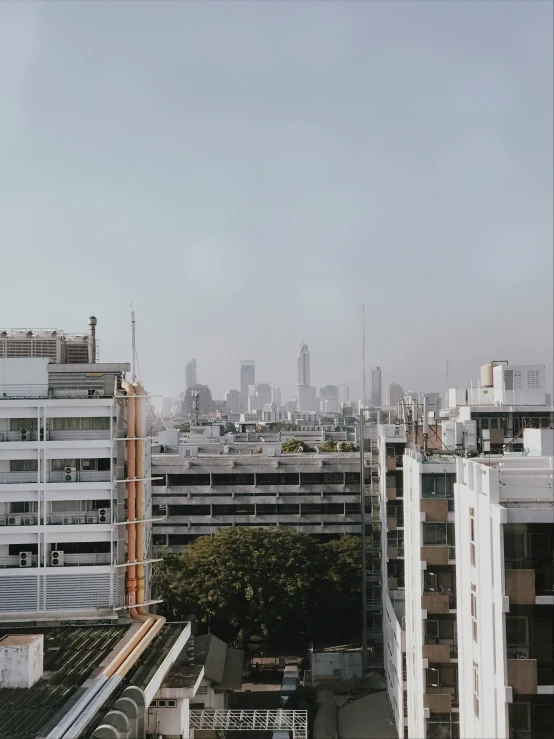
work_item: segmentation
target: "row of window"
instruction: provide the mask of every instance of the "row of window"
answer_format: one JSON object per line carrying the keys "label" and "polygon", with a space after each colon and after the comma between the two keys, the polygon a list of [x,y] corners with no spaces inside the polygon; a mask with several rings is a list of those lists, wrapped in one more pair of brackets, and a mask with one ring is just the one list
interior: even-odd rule
{"label": "row of window", "polygon": [[[167,512],[168,516],[193,516],[246,515],[262,515],[299,514],[301,509],[302,514],[360,514],[360,503],[303,503],[301,504],[242,504],[186,505],[167,505]],[[153,506],[153,515],[164,515],[166,511],[165,506]]]}
{"label": "row of window", "polygon": [[[244,485],[311,485],[315,484],[360,485],[360,472],[294,473],[282,472],[284,473],[240,473],[234,474],[230,473],[196,474],[167,474],[167,486],[221,486]],[[154,485],[166,485],[165,474],[158,480],[154,480]]]}
{"label": "row of window", "polygon": [[[110,417],[62,417],[48,419],[48,423],[53,431],[60,431],[109,430],[110,426]],[[12,418],[10,421],[10,430],[17,432],[23,429],[31,431],[37,431],[37,418]]]}
{"label": "row of window", "polygon": [[[53,501],[49,503],[52,513],[77,512],[85,512],[97,510],[103,508],[110,508],[111,502],[108,498],[99,500]],[[10,502],[10,514],[29,514],[38,512],[38,501],[21,501],[19,502]]]}
{"label": "row of window", "polygon": [[430,546],[439,545],[448,546],[455,546],[455,534],[454,523],[436,523],[423,523],[423,546]]}
{"label": "row of window", "polygon": [[[92,459],[51,459],[51,471],[62,471],[69,467],[82,471],[110,471],[110,458],[94,458]],[[10,460],[10,472],[34,472],[38,471],[38,459],[25,459],[23,460]]]}

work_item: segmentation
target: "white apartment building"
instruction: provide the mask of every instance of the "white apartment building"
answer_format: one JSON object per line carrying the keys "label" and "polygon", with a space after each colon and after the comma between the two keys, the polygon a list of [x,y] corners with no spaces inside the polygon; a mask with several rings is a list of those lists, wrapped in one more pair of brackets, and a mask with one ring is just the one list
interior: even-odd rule
{"label": "white apartment building", "polygon": [[[126,607],[126,522],[127,476],[126,446],[134,444],[141,479],[133,482],[142,492],[142,518],[148,518],[151,510],[150,446],[142,431],[137,437],[134,426],[126,443],[128,398],[123,386],[130,365],[90,362],[66,363],[69,352],[63,353],[63,334],[56,331],[54,348],[36,342],[32,347],[14,346],[7,335],[0,360],[0,620],[25,620],[75,618],[116,618],[118,608]],[[140,562],[145,559],[150,545],[149,525],[145,524]],[[146,566],[144,589],[148,593],[149,575]]]}
{"label": "white apartment building", "polygon": [[526,739],[545,739],[554,735],[554,491],[554,456],[537,456],[544,450],[539,438],[548,439],[551,451],[554,430],[525,432],[525,446],[531,456],[457,461],[456,506],[456,528],[458,576],[457,598],[460,720],[460,735],[464,737]]}

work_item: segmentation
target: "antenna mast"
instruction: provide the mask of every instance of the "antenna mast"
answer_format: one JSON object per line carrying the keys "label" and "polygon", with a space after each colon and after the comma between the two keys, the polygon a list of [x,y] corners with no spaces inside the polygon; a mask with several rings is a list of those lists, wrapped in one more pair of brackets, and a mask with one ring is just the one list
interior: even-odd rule
{"label": "antenna mast", "polygon": [[136,351],[135,328],[135,313],[133,309],[131,303],[131,320],[132,342],[132,373],[133,381],[137,380],[136,379]]}
{"label": "antenna mast", "polygon": [[363,382],[363,405],[365,409],[367,403],[366,384],[366,370],[365,347],[365,304],[362,304],[362,354],[363,376],[362,380]]}

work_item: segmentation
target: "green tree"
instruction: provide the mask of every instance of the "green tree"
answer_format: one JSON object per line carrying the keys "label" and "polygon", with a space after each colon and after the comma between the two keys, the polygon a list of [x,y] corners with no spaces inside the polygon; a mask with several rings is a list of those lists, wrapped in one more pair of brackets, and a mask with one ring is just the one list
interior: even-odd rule
{"label": "green tree", "polygon": [[325,453],[341,451],[339,452],[355,452],[359,451],[359,447],[354,444],[355,443],[344,441],[340,441],[338,442],[332,439],[328,439],[319,447],[320,451]]}
{"label": "green tree", "polygon": [[329,605],[327,616],[335,628],[333,636],[337,639],[347,639],[359,636],[361,611],[361,538],[350,535],[345,535],[323,544],[327,566],[326,575],[332,584],[333,596]]}
{"label": "green tree", "polygon": [[155,577],[158,590],[164,601],[161,611],[170,619],[185,619],[192,613],[222,638],[240,643],[245,650],[255,634],[274,645],[291,645],[291,638],[305,645],[320,634],[317,604],[331,595],[332,585],[327,575],[327,552],[311,536],[274,527],[254,529],[235,527],[224,529],[212,537],[201,537],[191,544],[183,555],[170,555],[156,566]]}
{"label": "green tree", "polygon": [[281,448],[283,453],[295,453],[299,452],[301,447],[303,452],[315,452],[315,449],[306,442],[300,439],[292,438],[282,443]]}

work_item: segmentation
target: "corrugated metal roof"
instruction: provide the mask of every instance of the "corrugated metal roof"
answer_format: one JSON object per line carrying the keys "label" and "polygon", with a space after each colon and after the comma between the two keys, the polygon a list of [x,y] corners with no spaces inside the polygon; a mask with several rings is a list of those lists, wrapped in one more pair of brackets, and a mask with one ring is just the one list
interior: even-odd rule
{"label": "corrugated metal roof", "polygon": [[39,626],[22,628],[6,627],[0,629],[0,637],[10,634],[44,634],[44,677],[30,688],[10,689],[0,687],[0,739],[34,739],[54,718],[126,633],[128,626],[84,626],[43,627]]}

